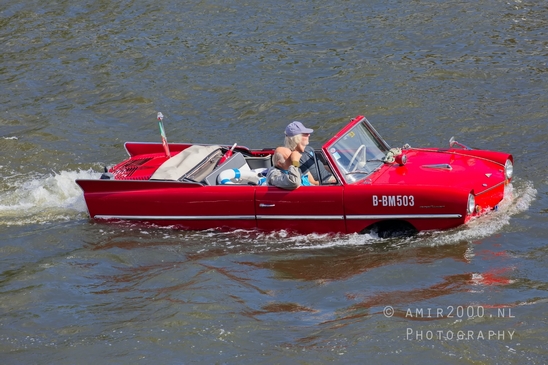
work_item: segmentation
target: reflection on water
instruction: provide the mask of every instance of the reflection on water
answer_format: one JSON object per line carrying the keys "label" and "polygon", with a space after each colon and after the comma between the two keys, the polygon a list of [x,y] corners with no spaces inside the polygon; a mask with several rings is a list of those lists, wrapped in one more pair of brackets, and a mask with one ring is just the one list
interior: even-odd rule
{"label": "reflection on water", "polygon": [[307,255],[290,260],[272,260],[266,263],[261,263],[259,267],[275,270],[277,276],[281,279],[291,279],[313,281],[345,280],[352,276],[383,266],[402,264],[407,262],[412,263],[428,264],[430,262],[447,258],[467,262],[468,242],[464,241],[452,245],[437,247],[403,247],[386,251],[384,247],[376,249],[374,247],[353,250],[321,251],[316,255]]}
{"label": "reflection on water", "polygon": [[[378,307],[389,305],[397,307],[432,301],[437,298],[452,297],[461,293],[475,293],[491,286],[507,285],[514,282],[507,276],[513,274],[510,267],[479,268],[472,264],[472,258],[477,257],[486,262],[505,263],[506,251],[478,250],[477,245],[468,241],[460,241],[439,246],[421,246],[415,242],[390,247],[379,243],[357,247],[328,248],[306,252],[289,249],[279,250],[267,256],[253,248],[247,251],[238,249],[239,254],[234,256],[230,247],[213,248],[195,254],[193,246],[183,248],[170,237],[163,242],[158,240],[158,236],[149,241],[137,239],[131,241],[123,240],[124,234],[110,235],[112,242],[90,247],[90,252],[109,253],[104,257],[119,263],[112,266],[114,272],[109,275],[94,275],[95,284],[89,287],[90,293],[98,295],[121,295],[133,298],[153,298],[156,304],[162,301],[187,305],[202,305],[211,304],[211,293],[204,293],[219,285],[235,288],[227,293],[232,306],[240,307],[239,312],[243,315],[259,319],[268,314],[301,312],[321,316],[323,322],[344,321],[361,316],[369,316],[378,312]],[[339,294],[337,309],[327,316],[321,302],[296,302],[269,285],[272,280],[286,283],[282,292],[296,290],[290,281],[311,282],[309,290],[322,292],[339,282],[349,286]],[[430,274],[432,265],[438,268],[440,264],[463,272],[444,276],[438,279]],[[152,256],[138,266],[131,264],[129,258],[146,250],[150,255],[150,250],[156,251],[162,259]],[[419,271],[413,275],[424,275],[426,281],[420,279],[405,283],[402,276],[409,268]],[[362,290],[349,283],[366,280]],[[264,298],[258,301],[251,293]],[[368,288],[367,281],[371,284],[374,291]],[[466,304],[460,301],[454,305]],[[402,314],[396,310],[396,316]]]}

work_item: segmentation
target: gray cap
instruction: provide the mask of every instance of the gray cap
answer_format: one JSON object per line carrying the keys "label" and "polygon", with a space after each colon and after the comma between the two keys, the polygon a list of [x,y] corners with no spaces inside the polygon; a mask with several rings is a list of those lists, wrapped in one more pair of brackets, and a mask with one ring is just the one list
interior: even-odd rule
{"label": "gray cap", "polygon": [[285,135],[289,137],[291,137],[300,134],[306,133],[310,134],[315,130],[308,128],[306,128],[302,123],[298,121],[294,121],[287,126],[285,130]]}

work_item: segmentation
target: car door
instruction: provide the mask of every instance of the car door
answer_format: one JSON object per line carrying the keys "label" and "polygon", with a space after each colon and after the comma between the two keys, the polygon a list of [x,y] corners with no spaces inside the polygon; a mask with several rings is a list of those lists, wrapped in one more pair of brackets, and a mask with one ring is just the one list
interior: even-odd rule
{"label": "car door", "polygon": [[271,186],[260,186],[256,188],[255,205],[255,210],[258,228],[266,230],[287,230],[305,234],[312,233],[346,232],[343,205],[343,185],[324,185],[322,186],[302,186],[294,190],[286,190]]}

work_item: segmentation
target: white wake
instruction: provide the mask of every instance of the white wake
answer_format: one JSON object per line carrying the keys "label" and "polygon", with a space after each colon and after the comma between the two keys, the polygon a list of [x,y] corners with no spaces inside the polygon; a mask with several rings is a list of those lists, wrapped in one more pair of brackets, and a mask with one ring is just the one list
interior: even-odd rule
{"label": "white wake", "polygon": [[83,192],[75,182],[76,179],[96,179],[101,175],[93,170],[81,171],[69,171],[53,172],[47,175],[13,175],[0,177],[0,225],[13,225],[38,224],[62,220],[68,220],[84,216],[88,213],[83,196]]}

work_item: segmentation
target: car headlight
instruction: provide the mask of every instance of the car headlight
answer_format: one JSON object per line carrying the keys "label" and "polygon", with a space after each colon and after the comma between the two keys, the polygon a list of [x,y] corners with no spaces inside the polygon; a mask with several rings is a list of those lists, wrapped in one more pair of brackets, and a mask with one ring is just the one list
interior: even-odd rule
{"label": "car headlight", "polygon": [[511,160],[509,159],[508,159],[505,164],[505,168],[504,168],[506,179],[510,180],[512,178],[513,174],[513,164]]}
{"label": "car headlight", "polygon": [[475,197],[471,192],[468,197],[467,206],[467,212],[468,214],[472,214],[475,210]]}

